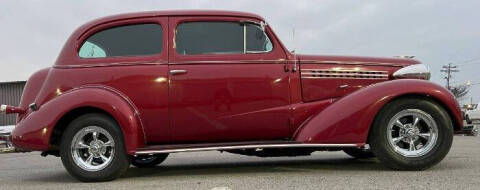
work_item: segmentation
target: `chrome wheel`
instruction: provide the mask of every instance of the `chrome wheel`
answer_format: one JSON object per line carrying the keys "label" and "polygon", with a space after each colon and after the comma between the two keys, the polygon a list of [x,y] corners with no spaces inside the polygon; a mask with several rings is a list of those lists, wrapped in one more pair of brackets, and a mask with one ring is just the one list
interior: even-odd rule
{"label": "chrome wheel", "polygon": [[88,126],[78,131],[74,136],[72,140],[71,147],[71,152],[73,160],[77,166],[87,171],[98,171],[104,169],[113,159],[115,148],[114,140],[110,134],[104,129],[100,127],[96,126]]}
{"label": "chrome wheel", "polygon": [[388,142],[394,151],[405,157],[419,157],[425,155],[434,147],[438,137],[438,128],[436,122],[430,114],[418,109],[407,109],[401,111],[392,117],[388,124],[387,133]]}

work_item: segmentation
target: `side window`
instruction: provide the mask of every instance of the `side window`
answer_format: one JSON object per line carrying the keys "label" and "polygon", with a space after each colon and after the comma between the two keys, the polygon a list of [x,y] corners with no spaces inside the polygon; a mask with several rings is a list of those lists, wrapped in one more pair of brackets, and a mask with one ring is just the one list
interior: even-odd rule
{"label": "side window", "polygon": [[186,22],[178,25],[175,36],[175,44],[176,52],[183,55],[214,54],[236,54],[259,53],[269,52],[273,48],[270,40],[263,30],[257,25],[248,23],[234,22]]}
{"label": "side window", "polygon": [[163,32],[161,26],[157,24],[141,24],[139,25],[133,25],[123,26],[107,29],[96,33],[89,37],[82,45],[79,51],[79,57],[84,58],[98,58],[103,57],[126,56],[130,56],[151,55],[160,53],[162,51],[163,37]]}
{"label": "side window", "polygon": [[247,53],[255,53],[270,52],[273,48],[272,44],[270,40],[263,30],[257,25],[251,24],[247,24],[246,27],[246,49]]}

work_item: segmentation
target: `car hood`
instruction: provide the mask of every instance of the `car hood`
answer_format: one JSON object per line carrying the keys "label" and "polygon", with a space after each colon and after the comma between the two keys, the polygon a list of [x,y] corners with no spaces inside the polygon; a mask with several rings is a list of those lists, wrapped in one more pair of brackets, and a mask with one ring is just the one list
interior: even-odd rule
{"label": "car hood", "polygon": [[356,64],[363,64],[374,65],[399,66],[403,67],[415,64],[419,64],[421,63],[417,60],[409,58],[394,58],[372,57],[349,56],[337,56],[317,55],[313,55],[297,54],[297,59],[302,63],[314,62],[323,63],[333,63]]}

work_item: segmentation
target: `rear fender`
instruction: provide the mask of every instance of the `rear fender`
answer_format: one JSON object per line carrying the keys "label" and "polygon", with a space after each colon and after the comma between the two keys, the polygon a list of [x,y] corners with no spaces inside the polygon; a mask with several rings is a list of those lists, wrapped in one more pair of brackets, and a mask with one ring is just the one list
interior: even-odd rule
{"label": "rear fender", "polygon": [[73,109],[85,107],[91,107],[103,110],[112,116],[120,126],[123,133],[127,153],[134,154],[136,147],[141,147],[145,145],[145,138],[141,121],[137,109],[129,99],[113,88],[102,86],[86,86],[84,87],[76,88],[66,92],[40,106],[38,110],[30,113],[26,117],[18,123],[15,129],[12,133],[12,140],[15,146],[29,150],[39,150],[44,151],[48,150],[51,137],[53,130],[60,118]]}
{"label": "rear fender", "polygon": [[294,140],[306,143],[322,143],[349,144],[353,143],[358,144],[366,143],[370,127],[375,117],[381,108],[387,103],[396,98],[411,95],[428,97],[434,99],[444,107],[451,117],[456,130],[460,130],[463,125],[460,108],[452,94],[444,88],[428,81],[411,79],[399,79],[375,84],[364,88],[357,91],[340,99],[310,119],[299,129],[294,137]]}

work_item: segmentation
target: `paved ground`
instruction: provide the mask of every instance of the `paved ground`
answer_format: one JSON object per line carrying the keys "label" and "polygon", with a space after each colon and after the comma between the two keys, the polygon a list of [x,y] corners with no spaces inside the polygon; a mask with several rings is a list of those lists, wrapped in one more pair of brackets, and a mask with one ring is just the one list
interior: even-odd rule
{"label": "paved ground", "polygon": [[0,155],[0,189],[128,189],[132,190],[145,189],[343,189],[347,188],[358,189],[480,189],[480,137],[455,137],[453,147],[446,159],[436,166],[426,171],[418,172],[408,172],[392,171],[383,167],[375,159],[361,160],[352,159],[340,152],[319,152],[310,157],[278,158],[259,158],[215,152],[186,153],[172,154],[165,163],[155,168],[147,169],[130,168],[123,177],[112,182],[100,183],[81,183],[70,177],[62,165],[60,159],[51,156],[44,158],[37,153],[20,153]]}

